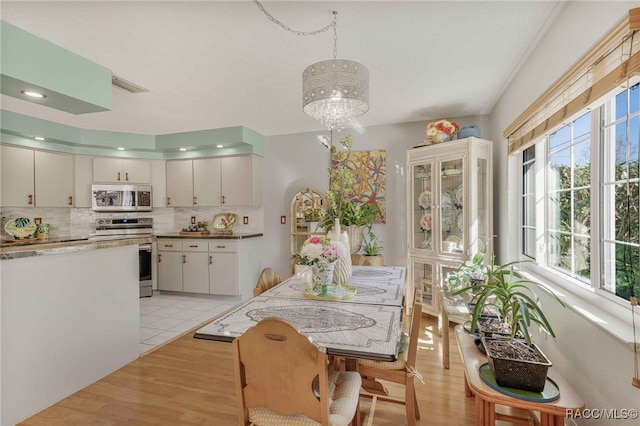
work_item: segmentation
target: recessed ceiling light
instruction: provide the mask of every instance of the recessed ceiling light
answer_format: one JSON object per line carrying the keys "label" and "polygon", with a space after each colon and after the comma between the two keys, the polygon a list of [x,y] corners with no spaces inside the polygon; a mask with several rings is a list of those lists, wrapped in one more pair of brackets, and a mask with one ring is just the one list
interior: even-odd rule
{"label": "recessed ceiling light", "polygon": [[223,145],[221,144],[217,144],[216,147],[219,148],[223,148]]}
{"label": "recessed ceiling light", "polygon": [[187,151],[187,149],[185,148],[179,148],[180,151]]}
{"label": "recessed ceiling light", "polygon": [[39,141],[43,141],[46,139],[43,137],[39,136],[35,136],[34,139]]}
{"label": "recessed ceiling light", "polygon": [[126,150],[125,149],[124,147],[117,147],[117,150],[122,151]]}
{"label": "recessed ceiling light", "polygon": [[35,98],[46,98],[46,95],[42,93],[37,92],[33,91],[23,90],[20,92],[26,96],[27,96]]}

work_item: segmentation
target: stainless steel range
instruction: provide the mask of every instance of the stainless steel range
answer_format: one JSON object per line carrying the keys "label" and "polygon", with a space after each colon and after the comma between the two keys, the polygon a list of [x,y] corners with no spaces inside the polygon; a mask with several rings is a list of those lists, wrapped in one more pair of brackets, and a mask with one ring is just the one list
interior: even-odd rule
{"label": "stainless steel range", "polygon": [[[131,218],[117,219],[101,218],[96,221],[96,236],[108,237],[109,236],[117,237],[128,236],[151,236],[153,232],[153,218]],[[139,277],[140,297],[151,297],[153,293],[152,286],[152,248],[151,244],[139,244]]]}

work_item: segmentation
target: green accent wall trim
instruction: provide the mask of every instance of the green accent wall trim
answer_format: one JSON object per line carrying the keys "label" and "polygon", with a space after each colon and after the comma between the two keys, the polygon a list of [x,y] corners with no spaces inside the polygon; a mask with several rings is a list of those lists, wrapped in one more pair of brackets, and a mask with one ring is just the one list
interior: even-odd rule
{"label": "green accent wall trim", "polygon": [[[72,52],[5,22],[0,20],[0,41],[2,60],[0,64],[1,90],[3,94],[75,114],[90,113],[111,110],[112,104],[111,71],[104,67]],[[43,92],[48,96],[44,99],[28,98],[21,94],[20,90],[33,90]]]}
{"label": "green accent wall trim", "polygon": [[[160,135],[151,135],[104,131],[78,128],[5,110],[0,110],[0,143],[4,143],[38,149],[57,151],[75,154],[109,156],[154,159],[168,159],[191,158],[225,156],[241,154],[256,154],[264,157],[264,136],[242,126]],[[45,137],[46,141],[38,141],[33,138],[37,136]],[[223,144],[224,148],[216,148],[217,144]],[[125,151],[116,150],[121,146]],[[187,151],[178,151],[185,147]]]}

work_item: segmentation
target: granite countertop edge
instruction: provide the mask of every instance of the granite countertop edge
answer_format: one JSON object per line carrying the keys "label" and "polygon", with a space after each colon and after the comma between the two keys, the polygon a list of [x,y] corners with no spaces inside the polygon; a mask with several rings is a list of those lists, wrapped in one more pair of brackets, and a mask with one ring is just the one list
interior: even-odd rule
{"label": "granite countertop edge", "polygon": [[31,242],[3,242],[0,246],[0,260],[6,260],[47,255],[63,254],[77,252],[135,245],[152,243],[152,236],[128,236],[121,238],[111,238],[107,239],[93,238],[54,238],[47,240],[42,240]]}
{"label": "granite countertop edge", "polygon": [[245,239],[258,237],[262,237],[264,235],[261,233],[249,233],[227,234],[218,234],[212,233],[208,235],[188,235],[180,234],[180,232],[169,232],[165,233],[158,233],[153,236],[157,238],[188,239]]}

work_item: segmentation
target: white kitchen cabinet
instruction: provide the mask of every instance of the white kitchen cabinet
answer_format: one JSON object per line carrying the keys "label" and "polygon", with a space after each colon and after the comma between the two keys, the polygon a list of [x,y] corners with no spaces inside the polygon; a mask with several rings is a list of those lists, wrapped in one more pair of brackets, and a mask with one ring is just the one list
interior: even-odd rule
{"label": "white kitchen cabinet", "polygon": [[221,206],[221,158],[209,158],[207,159],[201,159],[193,160],[193,205],[198,206]]}
{"label": "white kitchen cabinet", "polygon": [[182,245],[182,250],[183,260],[182,269],[183,291],[191,293],[210,293],[209,278],[209,265],[208,242],[205,240],[183,240]]}
{"label": "white kitchen cabinet", "polygon": [[210,293],[214,294],[229,295],[239,295],[238,280],[238,267],[237,256],[238,245],[236,241],[223,240],[209,241],[209,252],[210,257],[209,274]]}
{"label": "white kitchen cabinet", "polygon": [[92,162],[92,157],[83,155],[74,155],[74,178],[75,182],[74,187],[74,206],[80,208],[91,208],[91,186],[93,181]]}
{"label": "white kitchen cabinet", "polygon": [[158,288],[161,290],[236,296],[241,296],[243,300],[251,297],[261,269],[261,237],[256,237],[238,239],[221,239],[209,238],[195,239],[191,238],[177,239],[158,238]]}
{"label": "white kitchen cabinet", "polygon": [[191,160],[171,160],[166,162],[166,170],[167,206],[175,207],[212,206],[262,206],[262,158],[254,155],[245,155],[245,156],[210,158]]}
{"label": "white kitchen cabinet", "polygon": [[101,183],[151,183],[151,165],[149,160],[128,159],[105,157],[101,157],[93,159],[93,176],[94,182]]}
{"label": "white kitchen cabinet", "polygon": [[167,207],[191,207],[193,204],[193,171],[192,160],[171,160],[166,162],[166,203]]}
{"label": "white kitchen cabinet", "polygon": [[262,205],[262,158],[252,155],[250,156],[226,157],[222,159],[221,171],[222,173],[221,183],[222,189],[222,204],[232,206],[258,206]]}
{"label": "white kitchen cabinet", "polygon": [[443,284],[447,274],[455,269],[461,263],[479,252],[489,255],[492,251],[493,227],[492,202],[492,142],[472,137],[444,143],[410,149],[407,153],[407,229],[408,255],[407,306],[411,306],[415,287],[422,294],[423,312],[438,314],[437,288]]}
{"label": "white kitchen cabinet", "polygon": [[150,160],[151,172],[151,183],[153,195],[152,198],[152,204],[153,208],[159,208],[166,207],[166,168],[164,160]]}
{"label": "white kitchen cabinet", "polygon": [[72,207],[74,204],[73,198],[74,192],[74,159],[72,155],[59,153],[40,151],[34,151],[35,171],[35,205],[38,207]]}
{"label": "white kitchen cabinet", "polygon": [[33,207],[35,202],[34,197],[34,155],[33,150],[3,145],[0,147],[1,167],[1,205],[4,207]]}
{"label": "white kitchen cabinet", "polygon": [[158,256],[157,263],[158,281],[158,289],[168,291],[176,291],[183,292],[183,287],[182,266],[183,262],[182,245],[182,240],[178,239],[174,240],[168,240],[162,239],[157,242]]}

